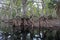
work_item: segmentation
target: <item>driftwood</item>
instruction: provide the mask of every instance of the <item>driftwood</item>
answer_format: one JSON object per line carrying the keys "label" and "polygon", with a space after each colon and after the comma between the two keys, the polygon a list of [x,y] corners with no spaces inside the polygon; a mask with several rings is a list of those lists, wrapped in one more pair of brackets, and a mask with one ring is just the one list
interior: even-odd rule
{"label": "driftwood", "polygon": [[41,17],[39,21],[40,21],[40,24],[39,24],[42,28],[53,29],[60,29],[60,20],[56,18],[51,18],[53,19],[49,18]]}
{"label": "driftwood", "polygon": [[[22,22],[23,23],[26,26],[27,25],[30,26],[31,28],[36,27],[36,28],[47,28],[47,29],[60,29],[60,19],[48,19],[49,18],[41,17],[38,19],[38,21],[35,22],[32,18],[30,19],[29,18],[25,19],[23,18],[24,19],[24,23],[23,23],[23,21],[21,20],[21,18],[14,18],[14,19],[11,19],[7,21],[2,21],[11,25],[20,26]],[[18,29],[19,27],[17,27]],[[26,27],[24,27],[26,29]],[[31,26],[30,26],[31,25]],[[21,28],[20,28],[21,29]]]}
{"label": "driftwood", "polygon": [[40,23],[41,27],[44,28],[56,29],[60,29],[60,20],[56,19],[52,19],[50,20],[46,19],[48,20],[42,21]]}

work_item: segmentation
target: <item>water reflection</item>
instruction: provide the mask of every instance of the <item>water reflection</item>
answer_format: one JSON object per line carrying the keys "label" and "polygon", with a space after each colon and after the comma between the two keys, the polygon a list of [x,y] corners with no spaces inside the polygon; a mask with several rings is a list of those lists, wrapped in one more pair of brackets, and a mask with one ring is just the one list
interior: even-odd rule
{"label": "water reflection", "polygon": [[39,38],[33,38],[33,40],[42,40]]}
{"label": "water reflection", "polygon": [[[7,39],[7,40],[13,40],[11,38],[12,36],[9,34],[6,36],[3,31],[0,31],[0,40],[6,40]],[[41,40],[39,35],[34,35],[35,37],[33,37],[33,40]],[[30,33],[27,34],[27,36],[26,36],[27,40],[30,40]],[[39,34],[41,35],[42,38],[42,33]],[[21,40],[22,40],[22,36],[21,36]],[[22,35],[22,34],[21,34]]]}

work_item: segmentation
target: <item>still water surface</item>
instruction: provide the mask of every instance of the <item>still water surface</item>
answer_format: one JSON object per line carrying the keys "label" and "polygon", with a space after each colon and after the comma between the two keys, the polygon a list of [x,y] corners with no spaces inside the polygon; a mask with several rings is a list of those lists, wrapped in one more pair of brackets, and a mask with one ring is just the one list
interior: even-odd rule
{"label": "still water surface", "polygon": [[[11,40],[11,35],[8,35],[7,37],[3,34],[3,31],[0,31],[0,40],[6,40],[7,39],[4,39],[6,38],[8,39],[7,40],[10,40]],[[35,37],[33,37],[33,40],[42,40],[39,38],[35,38],[39,36],[40,35],[35,35]],[[29,40],[30,36],[30,32],[28,35],[27,33],[27,40]],[[42,33],[40,33],[40,34],[42,38]],[[22,40],[22,37],[21,38]]]}

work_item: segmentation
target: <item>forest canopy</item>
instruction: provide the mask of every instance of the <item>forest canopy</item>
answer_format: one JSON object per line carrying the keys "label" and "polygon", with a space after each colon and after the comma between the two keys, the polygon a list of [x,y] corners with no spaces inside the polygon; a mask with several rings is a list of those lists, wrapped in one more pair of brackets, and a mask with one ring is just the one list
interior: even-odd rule
{"label": "forest canopy", "polygon": [[57,17],[56,12],[57,6],[56,8],[58,1],[56,0],[1,0],[0,5],[0,17],[4,16],[2,17],[7,19],[10,18],[15,18],[13,17],[25,15],[29,17],[32,15],[35,17],[46,16],[52,15],[53,17]]}

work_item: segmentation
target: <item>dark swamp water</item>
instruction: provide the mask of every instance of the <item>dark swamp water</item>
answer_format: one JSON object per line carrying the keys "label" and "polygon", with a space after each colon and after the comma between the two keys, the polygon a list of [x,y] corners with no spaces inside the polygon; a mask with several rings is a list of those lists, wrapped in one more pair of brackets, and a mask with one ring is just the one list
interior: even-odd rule
{"label": "dark swamp water", "polygon": [[[10,33],[5,33],[3,31],[0,31],[0,40],[15,40],[14,37],[16,38],[16,35],[14,35],[14,37]],[[35,37],[33,37],[33,40],[41,40],[41,38],[39,37],[39,35],[34,35]],[[27,34],[27,36],[26,36],[26,40],[30,40],[30,33]],[[42,38],[42,33],[40,33]],[[20,40],[22,40],[22,36],[21,36],[21,39]],[[16,40],[19,40],[19,39],[16,39]],[[22,34],[21,34],[22,35]]]}

